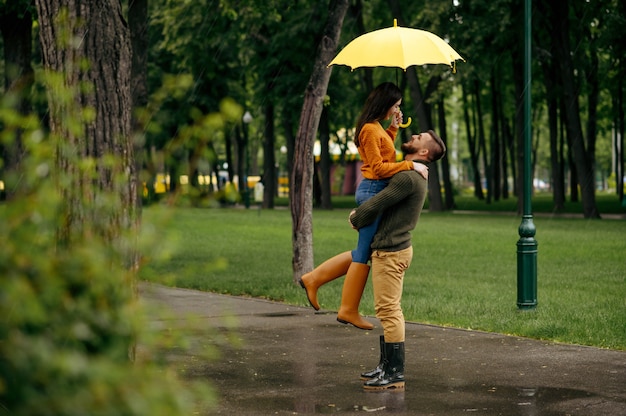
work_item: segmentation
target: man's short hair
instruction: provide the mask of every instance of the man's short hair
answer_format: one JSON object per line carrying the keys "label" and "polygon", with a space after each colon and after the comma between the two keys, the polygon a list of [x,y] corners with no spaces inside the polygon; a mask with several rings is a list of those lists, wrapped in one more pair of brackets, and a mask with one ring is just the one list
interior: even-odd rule
{"label": "man's short hair", "polygon": [[444,142],[436,132],[432,130],[428,130],[427,133],[429,133],[434,140],[429,144],[429,158],[431,162],[436,161],[440,159],[445,155],[446,151],[446,146]]}

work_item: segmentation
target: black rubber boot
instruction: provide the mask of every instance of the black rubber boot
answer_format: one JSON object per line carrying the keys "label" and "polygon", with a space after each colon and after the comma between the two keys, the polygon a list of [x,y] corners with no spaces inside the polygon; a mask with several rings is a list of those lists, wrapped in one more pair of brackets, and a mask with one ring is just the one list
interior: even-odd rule
{"label": "black rubber boot", "polygon": [[361,380],[370,380],[375,378],[382,373],[385,357],[385,346],[384,335],[380,335],[380,359],[378,365],[374,369],[367,372],[361,373]]}
{"label": "black rubber boot", "polygon": [[375,378],[365,382],[363,386],[365,390],[404,389],[405,385],[404,372],[405,346],[404,341],[400,343],[385,343],[385,358],[382,373]]}

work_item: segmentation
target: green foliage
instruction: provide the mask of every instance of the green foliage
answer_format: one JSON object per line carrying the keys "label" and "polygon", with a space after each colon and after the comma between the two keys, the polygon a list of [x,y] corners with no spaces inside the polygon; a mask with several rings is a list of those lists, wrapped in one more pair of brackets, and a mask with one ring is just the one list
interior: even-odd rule
{"label": "green foliage", "polygon": [[[422,216],[413,235],[414,260],[405,277],[403,307],[406,319],[411,321],[490,331],[556,341],[626,350],[625,265],[624,261],[626,222],[618,220],[593,221],[577,219],[536,218],[538,249],[538,306],[536,310],[521,312],[516,305],[516,247],[520,218],[516,215],[427,213]],[[168,239],[175,235],[184,236],[183,243],[167,262],[153,262],[141,272],[140,278],[172,285],[228,294],[261,297],[302,306],[309,306],[302,290],[293,280],[291,264],[291,219],[288,210],[196,209],[176,209],[175,227],[167,227]],[[317,266],[326,259],[354,247],[357,236],[347,223],[349,210],[314,211],[314,262]],[[339,306],[343,279],[338,279],[320,288],[319,298],[323,309],[336,310]],[[374,315],[371,285],[367,285],[360,307],[363,314]],[[207,269],[205,265],[220,262],[221,268]],[[145,217],[154,215],[149,209]]]}
{"label": "green foliage", "polygon": [[[0,254],[0,412],[15,415],[190,415],[197,406],[208,406],[213,395],[207,384],[182,382],[175,370],[164,365],[160,352],[175,345],[184,347],[186,341],[177,331],[165,332],[150,330],[146,322],[157,318],[156,312],[145,309],[139,304],[134,287],[134,273],[123,267],[125,248],[134,246],[137,236],[123,237],[115,247],[99,236],[89,235],[71,245],[57,245],[59,227],[66,218],[58,186],[67,172],[55,172],[55,143],[31,116],[23,117],[4,100],[0,108],[0,124],[4,126],[0,140],[6,146],[20,136],[26,153],[18,179],[9,182],[17,185],[15,197],[0,206],[0,238],[3,242]],[[142,245],[143,249],[152,252],[153,239],[147,236],[150,245]]]}
{"label": "green foliage", "polygon": [[[221,0],[184,1],[156,0],[150,3],[149,91],[154,92],[163,87],[167,78],[183,74],[193,81],[163,102],[158,111],[149,112],[153,122],[148,124],[146,148],[161,150],[170,139],[194,124],[193,111],[216,112],[223,97],[230,97],[253,115],[254,121],[248,125],[251,174],[263,174],[259,168],[262,151],[256,152],[267,132],[275,133],[275,151],[284,144],[291,144],[297,131],[304,93],[327,12],[327,2],[274,0],[265,2]],[[523,49],[523,12],[521,3],[504,0],[487,2],[388,2],[373,0],[355,3],[343,22],[339,50],[360,34],[392,25],[394,17],[400,17],[406,26],[431,31],[448,41],[467,61],[457,63],[457,72],[453,73],[446,65],[425,65],[408,69],[418,75],[423,95],[430,105],[444,99],[448,126],[446,134],[450,149],[451,163],[461,174],[462,187],[471,182],[474,171],[469,162],[468,135],[476,135],[476,119],[465,127],[460,88],[469,94],[470,118],[481,117],[487,137],[485,155],[493,155],[494,105],[502,112],[502,128],[514,135],[517,91],[513,57]],[[615,0],[570,4],[572,36],[576,51],[576,72],[586,74],[591,44],[597,42],[600,87],[597,114],[587,109],[590,75],[581,76],[580,98],[582,123],[596,122],[595,166],[600,180],[612,171],[611,127],[614,123],[612,97],[616,97],[620,65],[616,64],[624,47],[614,39],[624,20],[623,6]],[[333,68],[327,94],[329,98],[328,115],[332,142],[345,145],[370,86],[388,80],[407,84],[403,71],[392,68],[364,68],[354,71],[341,66]],[[550,17],[542,15],[539,3],[534,3],[534,17],[540,24],[533,23],[533,169],[537,178],[551,179],[551,169],[545,72],[550,55]],[[232,169],[241,162],[232,158],[237,146],[230,147],[240,133],[230,122],[210,143],[220,166],[226,161]],[[403,98],[405,116],[412,115],[415,124],[402,135],[420,128],[415,117],[417,104],[407,88]],[[165,168],[185,162],[182,158],[165,161]],[[509,142],[506,158],[517,153],[514,142]],[[273,108],[274,120],[265,120],[266,109]],[[479,97],[482,114],[473,114]],[[520,169],[509,162],[507,176],[511,177],[511,169]],[[433,126],[439,122],[432,106]],[[431,81],[440,78],[437,88]],[[583,28],[594,37],[581,33]],[[569,150],[566,143],[563,149],[565,155]],[[151,128],[159,124],[159,133]],[[394,11],[394,3],[402,8]],[[579,20],[574,13],[583,14]]]}
{"label": "green foliage", "polygon": [[[184,104],[193,87],[193,77],[187,73],[176,75],[165,75],[162,80],[162,85],[152,93],[146,107],[134,109],[140,125],[144,126],[143,133],[139,133],[138,141],[145,141],[144,153],[139,157],[144,159],[144,169],[140,174],[145,185],[153,184],[158,173],[175,170],[175,176],[186,175],[195,178],[192,174],[195,169],[205,174],[213,171],[218,160],[216,147],[223,143],[225,130],[240,122],[243,112],[242,107],[231,98],[221,99],[218,106],[219,112],[204,113],[199,107]],[[217,194],[212,195],[212,199],[233,200],[233,186],[230,184]],[[193,182],[185,191],[194,194],[195,198],[205,196],[202,189]],[[148,197],[143,201],[147,204],[155,201],[153,189],[148,189]],[[171,111],[174,106],[177,111]]]}

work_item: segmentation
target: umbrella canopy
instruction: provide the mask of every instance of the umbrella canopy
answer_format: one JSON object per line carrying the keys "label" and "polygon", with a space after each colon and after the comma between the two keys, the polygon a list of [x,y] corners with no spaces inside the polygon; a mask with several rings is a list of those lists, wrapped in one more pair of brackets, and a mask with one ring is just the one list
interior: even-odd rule
{"label": "umbrella canopy", "polygon": [[356,38],[347,45],[343,49],[328,65],[347,65],[353,70],[359,67],[398,67],[404,70],[411,65],[436,64],[446,64],[454,68],[456,60],[464,60],[449,44],[435,34],[427,31],[397,26],[397,19],[394,19],[394,26],[370,32]]}

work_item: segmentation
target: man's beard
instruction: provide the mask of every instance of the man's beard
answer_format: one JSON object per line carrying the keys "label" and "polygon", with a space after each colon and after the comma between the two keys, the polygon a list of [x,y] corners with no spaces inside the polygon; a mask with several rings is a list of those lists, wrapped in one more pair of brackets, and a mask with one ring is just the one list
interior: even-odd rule
{"label": "man's beard", "polygon": [[410,154],[414,154],[418,152],[418,150],[416,146],[412,146],[411,143],[412,142],[402,143],[401,148],[402,152],[406,155]]}

